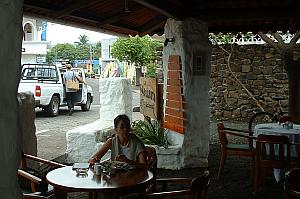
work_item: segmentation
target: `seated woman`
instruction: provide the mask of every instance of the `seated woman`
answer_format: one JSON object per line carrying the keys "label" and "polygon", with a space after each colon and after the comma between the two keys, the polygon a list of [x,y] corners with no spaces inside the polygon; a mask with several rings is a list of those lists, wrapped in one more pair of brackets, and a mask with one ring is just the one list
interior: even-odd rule
{"label": "seated woman", "polygon": [[90,158],[88,162],[92,164],[99,161],[106,153],[111,148],[111,160],[115,160],[125,162],[130,164],[134,164],[137,167],[142,168],[146,168],[146,154],[145,147],[143,143],[135,134],[130,132],[131,130],[130,122],[129,118],[125,115],[118,115],[114,120],[114,125],[116,133],[116,136],[109,138],[95,154]]}

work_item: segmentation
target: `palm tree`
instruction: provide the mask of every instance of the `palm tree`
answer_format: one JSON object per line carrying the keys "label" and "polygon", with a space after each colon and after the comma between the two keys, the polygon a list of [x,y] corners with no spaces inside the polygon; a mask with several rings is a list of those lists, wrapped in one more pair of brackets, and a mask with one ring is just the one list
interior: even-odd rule
{"label": "palm tree", "polygon": [[88,37],[89,36],[84,35],[80,35],[78,39],[79,39],[79,45],[83,45],[83,46],[87,45],[89,40]]}

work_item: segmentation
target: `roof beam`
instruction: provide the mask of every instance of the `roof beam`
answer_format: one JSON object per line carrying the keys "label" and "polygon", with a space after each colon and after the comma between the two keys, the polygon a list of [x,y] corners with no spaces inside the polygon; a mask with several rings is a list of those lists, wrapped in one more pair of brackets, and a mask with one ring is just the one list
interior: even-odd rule
{"label": "roof beam", "polygon": [[[161,5],[166,4],[162,2],[164,1],[154,1],[152,0],[151,3],[148,2],[144,0],[131,0],[141,5],[143,5],[143,6],[156,11],[161,14],[165,15],[166,17],[176,19],[177,19],[178,21],[179,17],[173,14],[169,11],[166,9],[160,7]],[[158,6],[159,4],[160,6]]]}
{"label": "roof beam", "polygon": [[[114,22],[112,20],[114,19],[111,19],[111,23],[110,24],[106,23],[105,23],[100,22],[99,24],[99,20],[101,21],[101,19],[100,19],[98,20],[92,17],[88,17],[86,14],[85,17],[80,16],[76,15],[69,15],[69,17],[79,19],[83,21],[90,22],[88,23],[93,23],[96,28],[110,27],[114,29],[118,29],[125,30],[127,32],[134,32],[136,35],[138,32],[139,31],[130,28],[126,28],[121,26],[112,24],[112,23],[117,22],[116,18]],[[109,20],[108,18],[107,20]]]}
{"label": "roof beam", "polygon": [[75,3],[73,2],[69,4],[64,6],[65,7],[61,9],[56,12],[51,16],[56,19],[58,18],[61,18],[77,10],[91,6],[95,4],[100,3],[105,1],[107,0],[90,0],[88,1],[84,0],[80,0]]}
{"label": "roof beam", "polygon": [[126,11],[119,12],[119,13],[105,19],[104,19],[97,23],[97,26],[101,27],[102,25],[115,23],[116,22],[123,18],[125,16],[133,13],[137,11],[138,11],[138,6],[134,5],[136,6],[130,6],[129,8],[130,12],[124,12]]}
{"label": "roof beam", "polygon": [[145,35],[152,32],[152,31],[157,29],[158,28],[159,28],[164,25],[167,19],[165,16],[158,15],[158,16],[152,19],[145,24],[147,25],[145,25],[141,28],[140,33],[141,35]]}
{"label": "roof beam", "polygon": [[123,27],[122,27],[118,25],[107,24],[107,25],[104,26],[104,27],[113,29],[117,29],[128,32],[128,34],[135,35],[139,34],[139,33],[138,31],[133,29],[134,28],[125,27],[127,28]]}

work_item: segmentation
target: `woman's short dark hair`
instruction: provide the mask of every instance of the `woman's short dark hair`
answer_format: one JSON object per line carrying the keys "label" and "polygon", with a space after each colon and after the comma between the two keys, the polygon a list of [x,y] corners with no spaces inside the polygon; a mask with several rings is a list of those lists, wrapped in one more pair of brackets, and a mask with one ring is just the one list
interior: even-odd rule
{"label": "woman's short dark hair", "polygon": [[118,115],[114,120],[114,127],[117,128],[119,123],[122,121],[124,122],[125,126],[125,127],[129,129],[130,127],[130,120],[127,115],[123,114],[124,115]]}

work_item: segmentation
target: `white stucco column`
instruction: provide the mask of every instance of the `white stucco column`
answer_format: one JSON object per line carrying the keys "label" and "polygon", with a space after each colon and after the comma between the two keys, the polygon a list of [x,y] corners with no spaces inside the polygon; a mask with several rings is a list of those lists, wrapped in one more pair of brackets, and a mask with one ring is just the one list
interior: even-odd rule
{"label": "white stucco column", "polygon": [[0,189],[0,198],[3,199],[19,198],[20,194],[17,181],[17,171],[19,164],[21,152],[21,133],[19,130],[18,107],[17,98],[17,91],[19,80],[21,57],[22,31],[22,12],[23,0],[1,0],[0,3],[0,67],[1,70],[0,77],[1,92],[0,97],[0,160],[1,166]]}
{"label": "white stucco column", "polygon": [[[211,46],[208,39],[208,30],[205,24],[198,20],[189,18],[183,21],[178,21],[171,19],[168,20],[165,26],[165,38],[174,38],[176,42],[168,43],[164,48],[163,53],[164,75],[164,89],[166,92],[168,60],[169,55],[179,55],[181,59],[182,70],[185,117],[186,118],[185,127],[185,132],[183,138],[181,154],[182,167],[193,167],[208,166],[209,142],[209,92],[210,66]],[[166,99],[166,94],[164,94],[164,99]],[[183,136],[179,135],[177,136],[180,138]]]}

